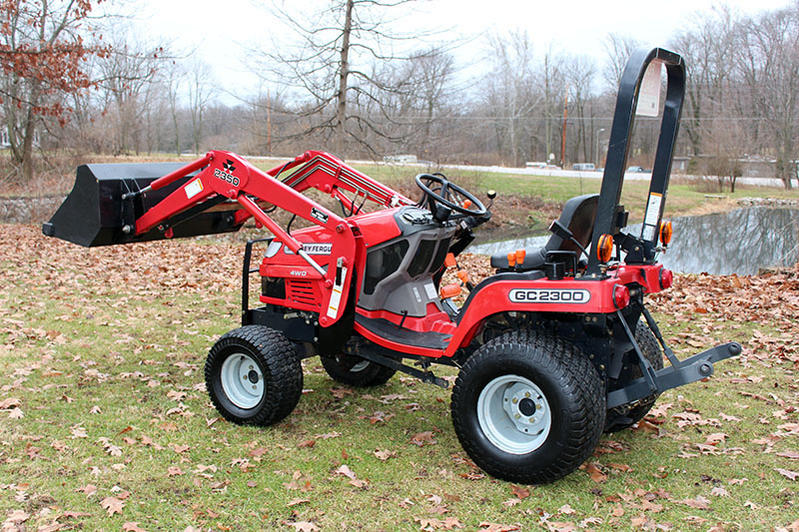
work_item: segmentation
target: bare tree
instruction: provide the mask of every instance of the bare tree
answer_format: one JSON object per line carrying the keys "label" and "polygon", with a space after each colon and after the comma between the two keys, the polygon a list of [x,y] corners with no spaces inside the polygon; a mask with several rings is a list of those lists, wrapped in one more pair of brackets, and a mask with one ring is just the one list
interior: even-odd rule
{"label": "bare tree", "polygon": [[534,81],[535,69],[532,43],[527,32],[512,32],[505,36],[493,36],[490,41],[490,60],[494,67],[484,78],[484,97],[489,114],[492,115],[498,151],[510,154],[511,165],[518,165],[524,161],[522,155],[530,143],[522,133],[531,113],[541,102],[541,96],[534,93]]}
{"label": "bare tree", "polygon": [[67,120],[66,96],[89,88],[94,84],[85,68],[85,59],[93,55],[104,55],[108,48],[86,44],[86,39],[92,39],[88,20],[92,5],[91,0],[60,0],[40,2],[29,0],[19,0],[0,3],[0,92],[7,135],[13,162],[21,167],[21,178],[26,181],[33,177],[33,151],[37,128],[43,116],[55,116],[64,124]]}
{"label": "bare tree", "polygon": [[451,111],[449,104],[457,90],[454,85],[455,63],[453,56],[443,48],[434,47],[411,54],[407,60],[380,65],[382,68],[374,68],[373,79],[380,80],[380,89],[372,94],[370,98],[359,105],[359,109],[373,115],[376,123],[381,122],[381,128],[387,139],[401,149],[411,151],[421,155],[427,160],[439,158],[440,154],[435,148],[436,129]]}
{"label": "bare tree", "polygon": [[395,48],[408,47],[424,33],[403,34],[391,31],[386,16],[404,9],[415,0],[332,0],[324,10],[309,15],[299,12],[291,13],[275,5],[273,12],[295,32],[300,43],[292,49],[281,42],[262,55],[267,60],[265,65],[283,84],[290,84],[309,100],[299,113],[305,118],[312,118],[301,134],[321,133],[326,137],[332,137],[335,151],[340,154],[347,151],[348,139],[354,140],[367,150],[373,151],[363,139],[368,135],[385,136],[380,123],[367,113],[359,113],[351,104],[356,101],[365,106],[378,109],[377,117],[382,117],[380,92],[391,88],[384,85],[384,80],[376,79],[372,64],[406,60],[410,55],[398,53]]}
{"label": "bare tree", "polygon": [[[704,146],[703,137],[712,121],[711,117],[720,118],[723,114],[730,118],[735,106],[733,100],[738,94],[731,94],[736,88],[733,78],[735,74],[734,59],[737,52],[736,47],[735,31],[738,21],[731,9],[725,6],[714,9],[706,15],[696,19],[693,27],[679,34],[673,41],[673,47],[685,58],[690,78],[686,91],[687,100],[683,120],[683,127],[689,138],[692,152],[696,157]],[[706,118],[709,126],[702,126]]]}
{"label": "bare tree", "polygon": [[773,152],[776,156],[776,171],[786,188],[791,189],[791,179],[796,178],[797,142],[799,130],[799,9],[789,8],[763,14],[759,19],[743,21],[738,32],[738,45],[737,64],[752,110],[761,118],[771,131]]}
{"label": "bare tree", "polygon": [[565,77],[569,91],[570,107],[574,110],[573,115],[577,120],[576,144],[572,150],[579,159],[579,152],[582,148],[582,161],[593,161],[592,153],[593,147],[593,108],[589,103],[592,93],[595,70],[593,62],[585,56],[567,58],[564,65]]}
{"label": "bare tree", "polygon": [[171,121],[174,143],[174,150],[177,155],[181,154],[180,134],[180,130],[178,118],[179,112],[179,100],[184,81],[184,71],[177,62],[173,61],[168,66],[164,82]]}
{"label": "bare tree", "polygon": [[192,140],[195,153],[199,153],[201,141],[203,137],[203,121],[204,115],[215,93],[215,86],[211,77],[211,70],[208,65],[199,61],[195,61],[191,66],[189,83],[188,88],[189,110],[192,130]]}
{"label": "bare tree", "polygon": [[605,66],[604,77],[611,90],[616,90],[619,85],[623,71],[628,59],[634,50],[640,46],[640,42],[630,37],[612,33],[608,34],[604,44],[608,57],[608,61]]}
{"label": "bare tree", "polygon": [[559,118],[562,107],[564,91],[567,91],[563,74],[562,58],[555,54],[550,47],[546,52],[538,76],[540,85],[544,88],[543,101],[545,140],[545,159],[550,160],[549,156],[554,152],[553,145],[553,137],[554,127]]}
{"label": "bare tree", "polygon": [[443,118],[446,106],[453,94],[452,79],[455,73],[455,64],[453,56],[440,48],[432,48],[412,55],[406,63],[406,72],[404,77],[408,82],[410,93],[414,101],[412,108],[420,113],[415,129],[421,126],[421,135],[415,132],[417,151],[423,155],[426,160],[432,158],[431,131],[438,119]]}
{"label": "bare tree", "polygon": [[143,142],[142,137],[147,125],[147,116],[157,96],[156,92],[151,90],[156,77],[166,58],[164,48],[159,45],[152,46],[136,42],[118,28],[114,33],[112,50],[99,64],[100,74],[99,87],[105,94],[105,112],[113,115],[116,134],[113,150],[116,155],[133,150],[138,154]]}

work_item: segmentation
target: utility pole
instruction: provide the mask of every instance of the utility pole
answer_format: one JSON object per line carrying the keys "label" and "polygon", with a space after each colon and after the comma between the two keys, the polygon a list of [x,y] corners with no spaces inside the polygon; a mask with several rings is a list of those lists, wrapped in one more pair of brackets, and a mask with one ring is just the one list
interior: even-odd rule
{"label": "utility pole", "polygon": [[560,158],[560,162],[561,168],[565,168],[565,161],[566,139],[567,120],[568,114],[568,88],[567,88],[564,99],[563,117],[562,126],[561,151]]}
{"label": "utility pole", "polygon": [[267,151],[267,155],[272,156],[271,135],[271,100],[270,91],[268,88],[267,93]]}
{"label": "utility pole", "polygon": [[601,133],[605,131],[605,128],[600,128],[596,133],[595,151],[595,155],[594,159],[596,162],[596,168],[603,166],[602,161],[600,155],[600,137]]}

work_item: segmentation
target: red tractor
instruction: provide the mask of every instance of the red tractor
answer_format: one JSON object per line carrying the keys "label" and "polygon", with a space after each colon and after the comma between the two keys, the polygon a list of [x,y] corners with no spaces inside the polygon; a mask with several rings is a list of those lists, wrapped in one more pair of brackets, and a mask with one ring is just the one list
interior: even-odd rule
{"label": "red tractor", "polygon": [[[681,361],[674,356],[644,304],[645,296],[669,288],[673,275],[655,259],[670,240],[670,224],[661,222],[684,91],[685,69],[680,56],[658,48],[632,55],[620,85],[601,192],[567,200],[545,246],[490,258],[496,273],[474,286],[462,277],[470,293],[462,305],[453,302],[459,288],[440,285],[444,271],[473,240],[473,229],[490,218],[490,212],[478,198],[439,174],[421,174],[415,177],[423,198],[417,203],[323,152],[311,151],[265,173],[231,152],[213,151],[186,167],[167,164],[85,165],[78,169],[75,188],[42,232],[86,246],[107,245],[238,230],[251,217],[275,236],[246,244],[242,277],[242,326],[225,334],[210,350],[205,367],[206,388],[215,406],[226,419],[240,424],[273,425],[290,414],[300,399],[303,382],[301,359],[318,355],[329,376],[352,387],[383,385],[397,370],[446,388],[448,383],[429,370],[435,363],[458,367],[451,405],[454,428],[467,454],[488,473],[513,482],[542,483],[557,480],[577,468],[593,451],[603,432],[624,429],[642,419],[662,391],[711,376],[715,362],[741,353],[737,343],[720,345]],[[627,227],[628,214],[619,201],[634,115],[644,74],[651,63],[665,65],[668,81],[659,141],[642,228],[634,232]],[[260,307],[249,308],[249,276],[257,271],[261,281]],[[341,206],[340,215],[303,193],[314,188]],[[266,249],[257,269],[249,267],[254,243],[262,242]],[[285,228],[268,215],[279,208],[292,214]],[[292,231],[296,216],[311,224]],[[663,353],[671,363],[664,368]]]}

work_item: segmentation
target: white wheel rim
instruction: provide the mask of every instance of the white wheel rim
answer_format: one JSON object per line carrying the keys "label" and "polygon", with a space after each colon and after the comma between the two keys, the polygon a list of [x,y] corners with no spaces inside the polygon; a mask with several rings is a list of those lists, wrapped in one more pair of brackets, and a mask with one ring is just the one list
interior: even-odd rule
{"label": "white wheel rim", "polygon": [[234,353],[227,357],[222,365],[221,372],[221,383],[223,391],[229,400],[236,406],[243,409],[251,409],[258,405],[263,396],[265,387],[261,370],[253,358],[243,353]]}
{"label": "white wheel rim", "polygon": [[479,396],[477,404],[478,422],[483,433],[493,445],[505,452],[512,454],[526,454],[539,448],[546,440],[551,429],[552,413],[546,397],[539,387],[527,378],[511,374],[495,378],[484,387]]}

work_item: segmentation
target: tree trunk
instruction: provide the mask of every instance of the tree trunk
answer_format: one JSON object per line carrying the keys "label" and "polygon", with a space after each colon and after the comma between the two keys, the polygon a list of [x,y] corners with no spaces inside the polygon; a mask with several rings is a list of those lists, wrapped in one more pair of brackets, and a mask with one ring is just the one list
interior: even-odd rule
{"label": "tree trunk", "polygon": [[24,135],[22,141],[21,159],[22,169],[22,179],[23,183],[28,183],[32,181],[33,177],[33,143],[35,131],[35,118],[32,109],[29,108],[26,114],[28,115],[25,122]]}
{"label": "tree trunk", "polygon": [[349,67],[348,58],[350,46],[350,36],[352,28],[352,13],[354,5],[354,0],[347,0],[340,58],[339,86],[336,98],[337,103],[334,145],[338,156],[343,157],[346,133],[345,129]]}
{"label": "tree trunk", "polygon": [[181,152],[180,149],[179,124],[178,126],[177,114],[174,108],[172,110],[172,119],[174,130],[175,153],[179,156]]}
{"label": "tree trunk", "polygon": [[794,162],[792,141],[793,137],[788,126],[784,129],[788,130],[783,133],[783,138],[782,157],[779,158],[782,162],[779,169],[780,176],[784,183],[786,190],[792,189],[792,178],[795,173],[796,163]]}

